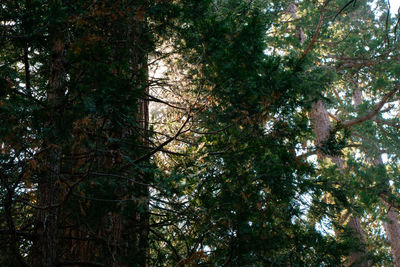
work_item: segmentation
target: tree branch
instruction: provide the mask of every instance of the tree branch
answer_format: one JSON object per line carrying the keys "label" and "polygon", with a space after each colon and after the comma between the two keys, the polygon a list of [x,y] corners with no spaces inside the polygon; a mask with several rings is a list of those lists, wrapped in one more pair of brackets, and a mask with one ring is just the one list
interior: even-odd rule
{"label": "tree branch", "polygon": [[173,108],[181,110],[186,110],[186,108],[177,106],[170,103],[161,99],[157,98],[156,97],[146,93],[145,95],[149,98],[148,99],[144,99],[144,100],[156,102],[161,103]]}
{"label": "tree branch", "polygon": [[331,0],[326,0],[323,6],[319,20],[316,30],[311,40],[311,41],[307,47],[304,52],[299,58],[300,59],[304,58],[310,51],[312,47],[316,41],[317,38],[321,28],[322,22],[323,19],[325,14],[325,10],[327,5],[330,1]]}
{"label": "tree branch", "polygon": [[139,163],[141,161],[145,160],[149,158],[156,153],[160,151],[167,145],[178,137],[182,132],[184,128],[191,118],[191,116],[188,116],[184,123],[181,126],[174,136],[170,138],[158,146],[148,153],[137,159],[132,163],[136,164]]}
{"label": "tree branch", "polygon": [[350,127],[363,122],[367,120],[372,119],[382,108],[385,103],[398,91],[400,86],[398,84],[392,91],[385,95],[385,97],[377,104],[375,108],[366,114],[358,118],[343,122],[343,125],[347,127]]}
{"label": "tree branch", "polygon": [[342,7],[340,11],[335,15],[334,20],[335,20],[337,16],[343,12],[352,2],[354,7],[356,3],[356,0],[350,0],[346,5]]}

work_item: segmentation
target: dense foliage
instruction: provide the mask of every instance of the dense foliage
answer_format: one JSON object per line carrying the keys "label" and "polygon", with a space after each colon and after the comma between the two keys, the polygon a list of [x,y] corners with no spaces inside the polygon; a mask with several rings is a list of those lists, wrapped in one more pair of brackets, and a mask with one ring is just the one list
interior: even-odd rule
{"label": "dense foliage", "polygon": [[398,218],[398,100],[399,51],[398,20],[390,14],[386,1],[360,1],[190,0],[85,1],[41,0],[16,0],[0,3],[0,266],[344,266],[398,266],[400,260],[400,230]]}

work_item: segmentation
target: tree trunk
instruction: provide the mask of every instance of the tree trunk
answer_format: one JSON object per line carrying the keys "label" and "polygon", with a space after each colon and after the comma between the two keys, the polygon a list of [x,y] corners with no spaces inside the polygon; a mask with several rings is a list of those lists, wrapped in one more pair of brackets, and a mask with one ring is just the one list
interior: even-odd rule
{"label": "tree trunk", "polygon": [[[386,219],[387,221],[383,223],[384,229],[386,233],[388,242],[390,244],[394,265],[396,267],[400,267],[400,227],[398,211],[388,203],[384,199],[383,201],[385,206],[387,210]],[[374,165],[379,165],[383,163],[381,156],[377,156],[376,158],[372,160]],[[386,184],[387,187],[390,191],[390,184]]]}
{"label": "tree trunk", "polygon": [[398,212],[393,208],[386,204],[386,206],[388,210],[388,212],[386,216],[387,222],[384,222],[384,228],[386,232],[388,241],[391,246],[391,250],[395,267],[399,267],[400,265],[400,228]]}
{"label": "tree trunk", "polygon": [[[149,248],[148,242],[149,224],[149,188],[147,184],[151,183],[151,176],[139,170],[138,177],[141,182],[136,184],[134,180],[126,182],[134,188],[134,192],[129,192],[130,196],[135,198],[135,208],[129,212],[132,214],[121,221],[121,225],[124,232],[123,237],[124,241],[130,243],[125,246],[127,248],[124,252],[124,257],[133,257],[136,259],[133,265],[143,267],[148,266]],[[145,146],[150,145],[148,140],[149,136],[148,132],[149,128],[149,104],[146,99],[149,92],[148,83],[148,57],[147,52],[143,48],[147,46],[144,42],[145,26],[144,21],[136,20],[132,27],[134,43],[136,44],[131,51],[131,64],[132,78],[135,82],[135,86],[142,90],[143,99],[139,99],[138,111],[136,115],[140,128],[140,143]],[[124,128],[122,134],[128,134]],[[128,207],[124,207],[126,210]]]}
{"label": "tree trunk", "polygon": [[[383,223],[384,228],[387,236],[388,243],[390,244],[394,265],[396,267],[400,267],[400,227],[398,211],[393,207],[391,207],[389,203],[383,201],[385,206],[387,210],[386,219],[387,221]],[[373,160],[374,165],[384,164],[383,163],[381,156],[379,156]],[[388,183],[387,187],[390,191],[390,186]]]}
{"label": "tree trunk", "polygon": [[[359,218],[355,216],[351,216],[350,220],[349,218],[348,226],[352,229],[354,234],[355,234],[354,238],[359,241],[362,245],[365,245],[366,241],[364,232],[362,228],[360,219]],[[368,267],[370,264],[365,260],[367,252],[365,251],[356,251],[351,253],[350,254],[348,264],[349,266],[353,266]]]}
{"label": "tree trunk", "polygon": [[37,196],[37,203],[39,207],[36,216],[35,231],[37,238],[33,245],[34,255],[32,261],[32,266],[49,267],[57,266],[57,234],[58,230],[57,223],[59,209],[58,208],[61,193],[60,186],[61,148],[57,144],[58,139],[57,134],[61,132],[59,120],[57,118],[60,114],[59,108],[60,99],[64,94],[65,68],[64,70],[65,60],[63,39],[58,32],[53,45],[50,65],[49,88],[47,95],[47,99],[48,107],[46,128],[51,130],[45,138],[41,165],[42,171],[39,178]]}
{"label": "tree trunk", "polygon": [[[98,118],[106,125],[100,134],[107,139],[119,140],[111,145],[105,144],[104,152],[97,158],[91,168],[96,171],[100,169],[105,175],[110,174],[109,180],[114,179],[118,185],[117,189],[106,188],[103,190],[115,190],[112,194],[116,201],[123,200],[111,208],[106,205],[104,209],[98,210],[99,220],[98,224],[85,225],[84,220],[80,221],[73,218],[69,218],[68,224],[73,225],[71,229],[67,229],[64,233],[65,240],[69,240],[62,244],[64,262],[75,262],[76,267],[79,263],[104,264],[104,266],[147,266],[148,252],[148,238],[149,216],[148,208],[149,198],[149,189],[146,184],[150,183],[149,175],[141,172],[139,168],[132,168],[117,157],[126,152],[128,157],[134,160],[136,156],[140,157],[139,149],[134,148],[136,155],[122,148],[119,144],[132,143],[132,136],[136,139],[137,143],[147,145],[149,112],[148,111],[148,101],[136,99],[130,105],[137,107],[125,115],[130,119],[134,117],[140,127],[139,132],[131,127],[133,123],[116,122],[106,117]],[[104,44],[112,51],[111,56],[104,59],[104,63],[114,62],[116,67],[111,70],[116,79],[126,79],[128,74],[133,84],[132,88],[124,87],[119,96],[123,99],[133,99],[132,95],[140,89],[143,97],[148,93],[147,83],[147,53],[148,41],[145,22],[140,12],[140,16],[124,16],[120,19],[125,22],[121,27],[115,28],[114,21],[107,21],[107,27],[95,25],[90,26],[102,28],[105,39],[111,39]],[[126,63],[125,58],[129,52],[129,70],[120,68],[118,62]],[[116,4],[112,8],[124,10],[124,6]],[[126,41],[127,46],[121,45],[120,39]],[[82,208],[82,218],[84,218],[84,208]],[[110,203],[117,203],[110,199]],[[121,176],[115,179],[114,175]],[[134,93],[127,90],[134,90]],[[147,9],[143,7],[141,11]]]}
{"label": "tree trunk", "polygon": [[[317,148],[329,137],[331,126],[328,113],[322,101],[320,100],[313,103],[311,112],[310,113],[310,118],[316,138],[315,144]],[[347,225],[353,230],[354,235],[354,239],[359,240],[361,244],[365,244],[365,233],[361,227],[361,223],[359,218],[355,216],[351,215]],[[357,266],[369,266],[368,262],[364,259],[367,253],[366,251],[356,251],[350,253],[348,260],[348,264],[349,266],[353,264]],[[336,156],[332,156],[324,154],[320,149],[317,149],[317,155],[319,159],[329,158],[333,162],[338,166],[339,170],[344,171],[344,166],[343,161],[340,157]]]}
{"label": "tree trunk", "polygon": [[[384,227],[387,237],[388,241],[390,245],[393,259],[395,267],[400,267],[400,226],[398,214],[398,211],[385,202],[385,205],[388,211],[386,217],[387,222],[384,222]],[[358,83],[355,77],[353,81],[356,86],[356,88],[353,94],[353,105],[357,111],[359,105],[361,104],[363,99],[361,90],[357,87]],[[381,156],[380,155],[375,158],[370,159],[375,166],[383,163]],[[390,188],[390,184],[387,184],[387,187]]]}

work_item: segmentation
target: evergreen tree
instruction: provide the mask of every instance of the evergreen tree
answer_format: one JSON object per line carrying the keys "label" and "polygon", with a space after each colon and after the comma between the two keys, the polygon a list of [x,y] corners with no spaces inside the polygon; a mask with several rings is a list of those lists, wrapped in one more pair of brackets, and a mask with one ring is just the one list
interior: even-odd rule
{"label": "evergreen tree", "polygon": [[0,266],[350,266],[399,265],[399,253],[397,125],[398,121],[398,20],[390,15],[386,1],[346,1],[208,0],[66,1],[17,0],[1,2],[0,11]]}

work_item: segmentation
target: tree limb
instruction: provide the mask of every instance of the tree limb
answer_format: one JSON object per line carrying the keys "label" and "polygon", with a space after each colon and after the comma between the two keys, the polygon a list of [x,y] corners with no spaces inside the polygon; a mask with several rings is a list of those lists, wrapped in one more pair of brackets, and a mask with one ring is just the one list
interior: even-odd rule
{"label": "tree limb", "polygon": [[400,86],[398,84],[392,91],[385,95],[385,97],[377,104],[375,108],[366,114],[358,118],[343,122],[343,125],[347,127],[350,127],[363,122],[367,120],[372,119],[382,108],[385,103],[398,91]]}
{"label": "tree limb", "polygon": [[307,47],[304,52],[299,58],[300,59],[304,58],[310,51],[312,47],[316,41],[317,38],[321,28],[323,18],[324,18],[325,13],[325,9],[327,5],[330,1],[331,0],[326,0],[323,6],[319,20],[316,30],[311,40],[311,41]]}

